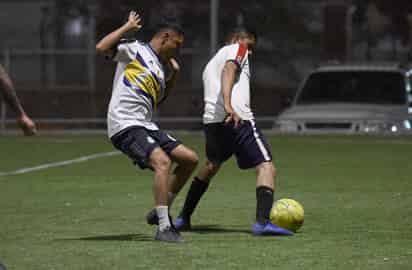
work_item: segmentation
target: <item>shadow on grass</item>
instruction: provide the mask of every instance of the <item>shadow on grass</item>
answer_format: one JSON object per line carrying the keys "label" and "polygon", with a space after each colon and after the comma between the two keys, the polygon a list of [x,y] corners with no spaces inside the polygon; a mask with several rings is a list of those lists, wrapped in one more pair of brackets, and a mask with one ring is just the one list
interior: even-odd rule
{"label": "shadow on grass", "polygon": [[251,231],[246,229],[242,229],[228,228],[222,227],[216,224],[210,224],[208,225],[198,225],[192,226],[191,230],[187,232],[190,232],[202,234],[209,234],[228,233],[238,233],[251,234]]}
{"label": "shadow on grass", "polygon": [[57,239],[55,240],[66,241],[73,241],[77,240],[82,241],[154,241],[154,237],[152,236],[141,234],[123,234],[121,235],[107,235],[95,236],[85,237],[75,238]]}
{"label": "shadow on grass", "polygon": [[[90,236],[75,238],[55,239],[58,241],[139,241],[143,242],[148,241],[154,241],[154,237],[152,235],[138,234],[122,234],[120,235],[110,235]],[[189,231],[184,231],[183,233],[187,232],[203,234],[238,233],[251,234],[250,230],[243,229],[225,228],[215,224],[211,225],[202,225],[192,226],[192,229]]]}

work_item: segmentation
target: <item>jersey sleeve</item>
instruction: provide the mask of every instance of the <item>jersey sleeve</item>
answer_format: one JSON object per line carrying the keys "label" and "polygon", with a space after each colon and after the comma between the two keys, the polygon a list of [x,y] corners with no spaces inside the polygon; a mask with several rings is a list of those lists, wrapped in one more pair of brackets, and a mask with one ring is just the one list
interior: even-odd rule
{"label": "jersey sleeve", "polygon": [[113,56],[113,60],[117,62],[127,62],[125,63],[131,62],[135,57],[136,53],[136,49],[135,43],[136,41],[131,42],[129,41],[120,41],[120,42],[115,49]]}
{"label": "jersey sleeve", "polygon": [[247,59],[248,55],[248,49],[246,45],[244,44],[239,43],[237,44],[231,45],[228,49],[226,60],[227,61],[231,61],[238,65],[239,68],[242,68]]}

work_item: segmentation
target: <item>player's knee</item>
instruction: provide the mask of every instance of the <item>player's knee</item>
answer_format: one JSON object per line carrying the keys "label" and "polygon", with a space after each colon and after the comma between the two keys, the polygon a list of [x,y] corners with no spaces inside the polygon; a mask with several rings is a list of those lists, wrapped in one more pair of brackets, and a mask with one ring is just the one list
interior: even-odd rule
{"label": "player's knee", "polygon": [[277,170],[275,166],[274,167],[273,163],[271,163],[272,167],[271,165],[271,169],[273,176],[276,176]]}
{"label": "player's knee", "polygon": [[217,172],[219,169],[220,165],[214,163],[208,160],[206,160],[205,167],[209,173],[209,174],[213,174]]}
{"label": "player's knee", "polygon": [[194,151],[190,150],[186,150],[184,153],[177,161],[179,165],[184,167],[187,168],[194,169],[197,165],[199,160],[198,156]]}
{"label": "player's knee", "polygon": [[191,167],[195,168],[197,165],[199,161],[199,158],[197,154],[193,151],[189,151],[188,155],[187,156],[187,161],[190,167]]}
{"label": "player's knee", "polygon": [[266,162],[262,163],[256,167],[258,173],[264,173],[266,174],[275,176],[276,172],[276,169],[272,162]]}
{"label": "player's knee", "polygon": [[172,163],[170,159],[166,154],[162,153],[158,153],[157,155],[153,157],[152,166],[155,171],[169,171]]}
{"label": "player's knee", "polygon": [[171,167],[171,159],[166,156],[162,156],[158,161],[156,166],[155,167],[155,171],[156,169],[158,170],[165,171],[169,171]]}

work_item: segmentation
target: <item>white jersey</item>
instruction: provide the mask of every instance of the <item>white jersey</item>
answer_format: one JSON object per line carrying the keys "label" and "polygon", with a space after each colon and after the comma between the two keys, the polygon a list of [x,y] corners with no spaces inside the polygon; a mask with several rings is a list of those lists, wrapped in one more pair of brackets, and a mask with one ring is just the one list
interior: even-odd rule
{"label": "white jersey", "polygon": [[207,124],[212,123],[223,122],[226,115],[224,108],[224,102],[221,84],[222,73],[224,66],[227,61],[232,61],[237,64],[240,70],[239,74],[236,78],[232,91],[231,100],[231,104],[235,112],[244,120],[250,120],[254,118],[253,114],[250,107],[250,73],[248,57],[248,50],[246,46],[242,44],[237,43],[222,47],[208,63],[205,68],[203,74],[204,98],[205,105],[203,117],[203,123]]}
{"label": "white jersey", "polygon": [[113,89],[108,111],[107,123],[108,125],[108,136],[111,137],[125,128],[132,126],[141,126],[151,130],[158,130],[157,125],[152,120],[154,109],[156,105],[164,96],[165,84],[165,79],[164,68],[158,57],[149,44],[144,43],[137,41],[120,44],[113,59],[118,62],[113,83]]}

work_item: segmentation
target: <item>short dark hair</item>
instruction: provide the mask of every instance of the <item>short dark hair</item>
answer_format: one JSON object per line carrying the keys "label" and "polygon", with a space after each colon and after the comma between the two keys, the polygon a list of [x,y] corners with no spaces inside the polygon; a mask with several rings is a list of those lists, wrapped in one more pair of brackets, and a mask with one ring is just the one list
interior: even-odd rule
{"label": "short dark hair", "polygon": [[228,33],[227,38],[226,40],[229,41],[233,39],[235,37],[244,35],[249,36],[251,36],[257,41],[258,38],[256,30],[249,26],[238,26],[234,28]]}
{"label": "short dark hair", "polygon": [[156,25],[154,30],[156,30],[153,32],[157,33],[161,32],[165,30],[172,30],[179,34],[180,35],[184,35],[184,31],[182,26],[181,25],[181,24],[176,21],[168,20],[164,20]]}

